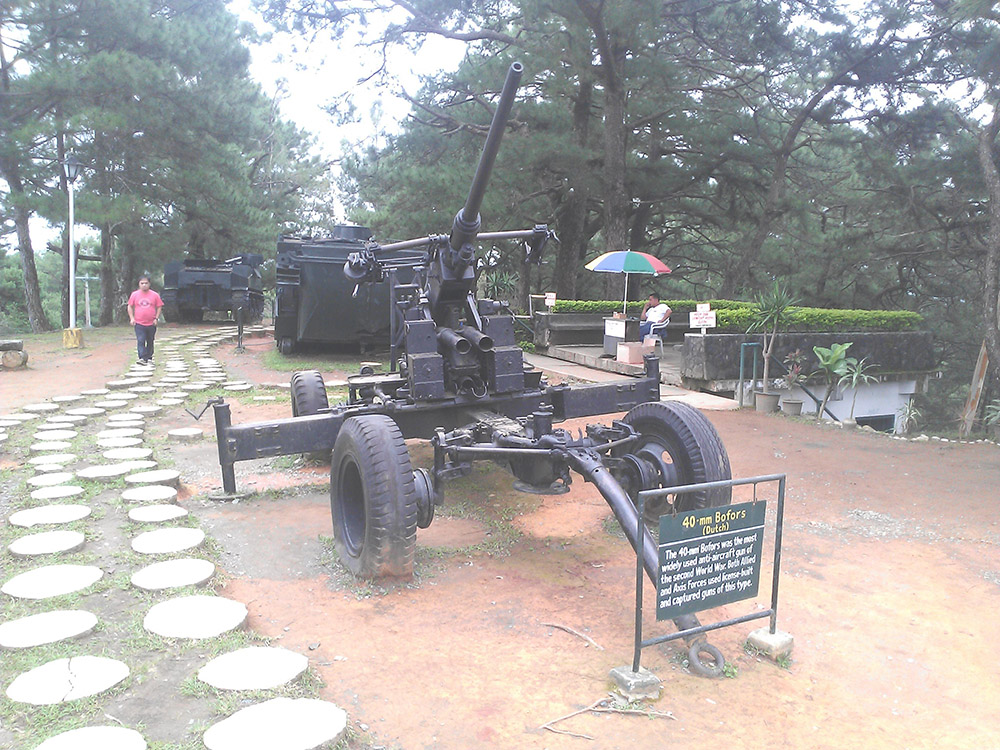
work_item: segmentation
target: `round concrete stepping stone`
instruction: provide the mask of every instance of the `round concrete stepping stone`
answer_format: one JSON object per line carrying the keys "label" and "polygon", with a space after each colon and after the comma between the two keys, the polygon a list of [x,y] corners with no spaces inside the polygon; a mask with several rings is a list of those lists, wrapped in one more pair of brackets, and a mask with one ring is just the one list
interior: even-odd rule
{"label": "round concrete stepping stone", "polygon": [[106,451],[102,454],[104,458],[117,461],[122,460],[130,461],[146,459],[152,455],[153,450],[149,448],[133,448],[119,448]]}
{"label": "round concrete stepping stone", "polygon": [[199,439],[204,436],[204,431],[199,428],[193,427],[183,427],[167,431],[168,438],[179,441],[194,441]]}
{"label": "round concrete stepping stone", "polygon": [[131,386],[141,384],[141,381],[134,377],[130,377],[118,380],[110,381],[106,383],[107,388],[112,391],[119,390],[126,390]]}
{"label": "round concrete stepping stone", "polygon": [[133,472],[140,471],[151,470],[155,469],[159,466],[155,460],[130,460],[132,461],[122,462],[122,465],[130,467]]}
{"label": "round concrete stepping stone", "polygon": [[84,396],[80,394],[74,395],[56,396],[52,398],[52,401],[56,403],[71,403],[79,401],[84,399]]}
{"label": "round concrete stepping stone", "polygon": [[88,506],[79,504],[64,504],[60,505],[49,505],[18,511],[9,516],[8,521],[11,525],[28,528],[38,525],[57,524],[69,523],[89,516],[93,510]]}
{"label": "round concrete stepping stone", "polygon": [[97,439],[119,438],[126,437],[140,437],[143,433],[143,428],[115,428],[99,431],[96,435]]}
{"label": "round concrete stepping stone", "polygon": [[[247,617],[247,608],[242,603],[221,597],[202,595],[192,595],[167,600],[152,607],[143,619],[143,625],[146,630],[165,637],[201,639],[214,637],[230,630],[240,627]],[[281,743],[273,747],[288,747]]]}
{"label": "round concrete stepping stone", "polygon": [[142,735],[137,731],[123,727],[113,726],[93,726],[68,731],[50,738],[35,748],[35,750],[146,750],[148,746]]}
{"label": "round concrete stepping stone", "polygon": [[74,473],[70,472],[55,472],[37,476],[32,476],[27,479],[27,483],[36,487],[48,487],[60,484],[64,484],[74,478]]}
{"label": "round concrete stepping stone", "polygon": [[44,455],[33,457],[27,460],[29,464],[62,463],[73,463],[76,459],[76,455],[71,453],[45,453]]}
{"label": "round concrete stepping stone", "polygon": [[177,489],[169,486],[156,484],[150,484],[126,489],[122,494],[122,499],[128,502],[154,502],[158,503],[171,502],[175,500],[177,495]]}
{"label": "round concrete stepping stone", "polygon": [[28,557],[40,555],[75,551],[81,548],[85,542],[84,534],[77,531],[58,530],[31,534],[20,537],[9,544],[8,549],[14,556]]}
{"label": "round concrete stepping stone", "polygon": [[95,402],[95,406],[105,409],[118,409],[126,406],[130,403],[125,400],[104,400]]}
{"label": "round concrete stepping stone", "polygon": [[129,390],[134,394],[146,394],[154,392],[157,390],[153,387],[148,385],[142,385],[140,386],[135,386]]}
{"label": "round concrete stepping stone", "polygon": [[238,384],[236,385],[229,385],[223,386],[223,389],[227,391],[235,391],[240,392],[252,390],[254,386],[251,384]]}
{"label": "round concrete stepping stone", "polygon": [[130,412],[129,413],[119,414],[112,414],[107,417],[107,422],[136,421],[144,420],[144,416]]}
{"label": "round concrete stepping stone", "polygon": [[94,566],[67,564],[57,564],[36,568],[16,576],[5,583],[0,589],[4,593],[16,598],[37,600],[67,594],[87,588],[99,580],[103,575],[103,570]]}
{"label": "round concrete stepping stone", "polygon": [[82,415],[59,414],[48,417],[44,423],[80,424],[86,422],[89,417]]}
{"label": "round concrete stepping stone", "polygon": [[162,411],[162,407],[154,405],[141,405],[130,408],[130,413],[141,414],[155,414]]}
{"label": "round concrete stepping stone", "polygon": [[126,484],[135,485],[162,484],[168,485],[172,487],[179,487],[180,481],[180,472],[173,469],[161,469],[159,470],[143,472],[126,476],[125,480]]}
{"label": "round concrete stepping stone", "polygon": [[195,382],[187,384],[181,386],[182,390],[190,392],[195,392],[207,389],[212,385],[207,382]]}
{"label": "round concrete stepping stone", "polygon": [[204,541],[205,534],[201,529],[193,528],[179,527],[159,529],[142,533],[133,539],[131,545],[134,551],[141,554],[168,554],[191,549],[198,546]]}
{"label": "round concrete stepping stone", "polygon": [[185,391],[168,391],[161,394],[163,398],[180,399],[186,399],[188,395]]}
{"label": "round concrete stepping stone", "polygon": [[138,446],[142,444],[142,439],[137,437],[120,437],[118,438],[106,438],[98,439],[97,443],[99,447],[107,449],[130,447]]}
{"label": "round concrete stepping stone", "polygon": [[129,518],[134,521],[140,523],[158,523],[169,520],[173,520],[188,515],[188,511],[177,505],[169,504],[156,504],[158,505],[142,506],[131,509],[128,514]]}
{"label": "round concrete stepping stone", "polygon": [[248,647],[222,655],[210,661],[197,672],[198,679],[218,689],[233,690],[263,690],[277,687],[293,680],[308,668],[308,660],[306,656],[283,648],[269,647]]}
{"label": "round concrete stepping stone", "polygon": [[80,478],[99,481],[108,481],[113,480],[130,473],[134,471],[136,467],[133,466],[133,462],[124,462],[122,463],[90,466],[77,471],[76,475]]}
{"label": "round concrete stepping stone", "polygon": [[84,493],[84,488],[77,485],[67,485],[63,484],[50,487],[45,487],[34,490],[30,492],[30,498],[37,500],[51,500],[75,496]]}
{"label": "round concrete stepping stone", "polygon": [[17,676],[5,692],[12,701],[37,705],[50,705],[72,701],[98,694],[122,682],[129,674],[129,668],[123,662],[105,657],[87,656],[57,659]]}
{"label": "round concrete stepping stone", "polygon": [[336,742],[346,731],[347,715],[344,710],[329,702],[313,699],[276,698],[243,709],[209,728],[202,737],[207,750],[259,750],[279,747],[283,750],[310,750],[324,744]]}
{"label": "round concrete stepping stone", "polygon": [[102,408],[91,406],[93,407],[80,407],[66,410],[66,414],[74,416],[94,416],[106,413],[106,410]]}
{"label": "round concrete stepping stone", "polygon": [[81,390],[81,394],[86,396],[105,395],[109,393],[109,389],[105,388],[98,388],[94,389]]}
{"label": "round concrete stepping stone", "polygon": [[194,586],[203,584],[215,574],[215,565],[209,561],[195,558],[183,558],[155,563],[138,570],[131,578],[131,583],[138,588],[149,591],[155,591],[186,586]]}
{"label": "round concrete stepping stone", "polygon": [[19,426],[22,423],[18,420],[4,419],[0,419],[0,428],[7,428]]}
{"label": "round concrete stepping stone", "polygon": [[134,388],[133,390],[116,393],[114,394],[113,398],[117,400],[130,401],[136,399],[140,397],[138,393],[134,392]]}
{"label": "round concrete stepping stone", "polygon": [[64,441],[57,441],[43,441],[32,444],[29,448],[30,451],[35,452],[45,452],[64,451],[72,447],[70,442]]}
{"label": "round concrete stepping stone", "polygon": [[13,649],[27,648],[81,636],[91,633],[99,620],[95,614],[84,610],[55,610],[39,614],[29,616],[0,624],[0,648]]}
{"label": "round concrete stepping stone", "polygon": [[183,399],[164,398],[156,401],[156,405],[163,407],[174,406],[179,405],[184,403]]}
{"label": "round concrete stepping stone", "polygon": [[52,428],[36,431],[34,440],[45,441],[70,440],[78,435],[77,430],[72,430]]}
{"label": "round concrete stepping stone", "polygon": [[21,412],[23,413],[13,413],[0,416],[4,421],[14,421],[21,423],[38,418],[38,414]]}
{"label": "round concrete stepping stone", "polygon": [[58,411],[60,408],[58,404],[50,403],[36,403],[34,404],[28,404],[23,407],[24,411],[28,413],[43,413],[47,412]]}
{"label": "round concrete stepping stone", "polygon": [[135,420],[125,420],[114,422],[109,422],[106,424],[104,429],[137,429],[144,430],[145,426],[145,421],[141,419]]}
{"label": "round concrete stepping stone", "polygon": [[44,473],[61,472],[65,471],[65,466],[57,463],[53,463],[49,464],[35,464],[34,469],[36,473],[40,474]]}
{"label": "round concrete stepping stone", "polygon": [[63,431],[72,430],[74,425],[64,422],[53,422],[47,420],[35,426],[35,431],[36,439],[44,439],[44,437],[40,438],[37,436],[54,431]]}

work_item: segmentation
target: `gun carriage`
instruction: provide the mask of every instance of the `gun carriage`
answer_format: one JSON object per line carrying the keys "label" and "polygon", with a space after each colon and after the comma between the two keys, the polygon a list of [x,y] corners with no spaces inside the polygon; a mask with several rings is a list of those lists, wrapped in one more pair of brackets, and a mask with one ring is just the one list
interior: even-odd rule
{"label": "gun carriage", "polygon": [[[515,341],[512,317],[494,301],[475,298],[475,242],[511,239],[523,242],[530,260],[537,260],[552,234],[545,225],[519,231],[480,233],[479,209],[523,68],[515,62],[510,68],[466,203],[455,218],[450,236],[438,235],[386,245],[370,242],[347,258],[343,273],[357,284],[388,283],[392,364],[388,375],[367,370],[350,378],[348,402],[330,406],[320,372],[296,372],[291,379],[293,419],[233,426],[228,403],[213,405],[225,492],[236,492],[234,465],[238,461],[309,452],[332,452],[330,495],[336,549],[344,565],[358,577],[412,576],[417,528],[428,528],[444,498],[447,481],[469,474],[473,460],[493,460],[512,472],[518,490],[546,494],[568,492],[572,470],[595,485],[611,508],[654,583],[659,567],[657,545],[648,529],[639,536],[635,497],[640,490],[731,479],[729,460],[718,434],[703,414],[685,404],[659,402],[659,361],[646,356],[644,377],[617,382],[575,386],[547,384],[539,371],[527,366]],[[729,504],[732,489],[725,487],[678,495],[646,508],[651,523],[665,512]],[[405,443],[408,437],[430,439],[434,450],[433,468],[412,468]],[[567,419],[628,411],[609,425],[591,424],[577,436],[554,425]],[[689,640],[695,662],[699,649],[712,649],[701,635]],[[674,620],[681,631],[699,626],[694,614]],[[411,278],[403,283],[398,276],[404,268]],[[419,249],[419,258],[398,256]]]}

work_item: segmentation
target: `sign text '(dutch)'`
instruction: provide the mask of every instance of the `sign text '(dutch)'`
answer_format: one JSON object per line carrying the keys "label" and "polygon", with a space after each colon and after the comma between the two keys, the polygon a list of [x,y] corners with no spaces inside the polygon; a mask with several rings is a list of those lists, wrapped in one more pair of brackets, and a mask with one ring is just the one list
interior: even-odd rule
{"label": "sign text '(dutch)'", "polygon": [[660,517],[659,566],[657,585],[657,620],[668,619],[756,596],[758,592],[765,519],[766,502],[760,501],[717,508],[707,508]]}

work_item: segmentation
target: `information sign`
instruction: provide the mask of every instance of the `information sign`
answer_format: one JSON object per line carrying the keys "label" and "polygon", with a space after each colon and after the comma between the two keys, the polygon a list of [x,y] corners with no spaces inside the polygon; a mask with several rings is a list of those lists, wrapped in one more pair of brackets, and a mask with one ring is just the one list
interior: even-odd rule
{"label": "information sign", "polygon": [[547,292],[544,296],[544,302],[547,307],[554,307],[556,303],[556,293],[552,292]]}
{"label": "information sign", "polygon": [[660,517],[659,534],[659,573],[657,583],[657,620],[664,620],[753,597],[758,594],[766,505],[765,501],[702,509]]}
{"label": "information sign", "polygon": [[689,326],[692,328],[712,328],[716,327],[716,310],[710,310],[706,312],[689,312]]}

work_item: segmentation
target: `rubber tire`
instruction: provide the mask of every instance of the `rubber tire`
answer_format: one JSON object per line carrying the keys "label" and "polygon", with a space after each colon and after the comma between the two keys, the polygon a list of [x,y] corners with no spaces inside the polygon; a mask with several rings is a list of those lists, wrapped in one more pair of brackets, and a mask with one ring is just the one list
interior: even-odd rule
{"label": "rubber tire", "polygon": [[277,348],[282,355],[290,355],[294,349],[294,343],[292,338],[288,337],[281,337],[277,343]]}
{"label": "rubber tire", "polygon": [[[725,665],[725,658],[719,649],[706,641],[700,641],[690,646],[688,654],[690,668],[695,674],[710,678],[717,678],[723,676]],[[714,666],[710,666],[700,659],[703,652],[709,654],[715,663]]]}
{"label": "rubber tire", "polygon": [[[649,402],[635,407],[622,420],[635,428],[641,435],[639,443],[628,446],[623,452],[638,453],[645,444],[663,448],[677,472],[680,485],[732,479],[728,456],[721,439],[710,421],[695,408],[681,402]],[[727,505],[731,503],[732,487],[676,495],[676,510],[682,511]],[[645,508],[645,521],[654,522],[670,507],[665,496],[661,502],[647,504]]]}
{"label": "rubber tire", "polygon": [[293,417],[306,416],[312,415],[329,408],[329,403],[323,379],[321,374],[318,370],[296,371],[291,378],[291,397]]}
{"label": "rubber tire", "polygon": [[412,578],[415,553],[418,506],[410,460],[402,434],[394,421],[385,415],[366,415],[347,419],[339,432],[332,455],[330,491],[335,547],[344,566],[358,578],[389,577]]}

